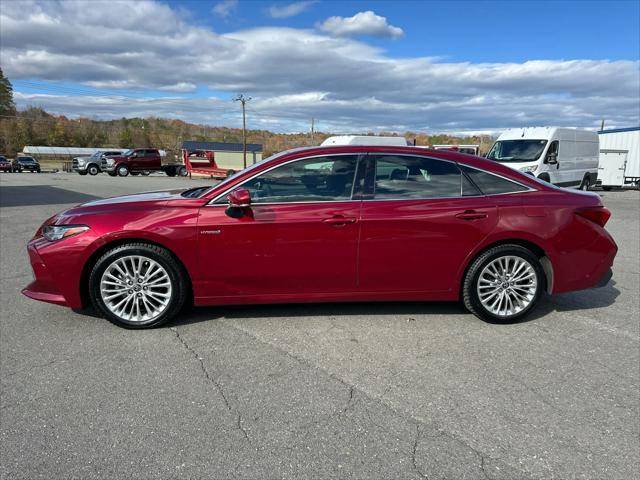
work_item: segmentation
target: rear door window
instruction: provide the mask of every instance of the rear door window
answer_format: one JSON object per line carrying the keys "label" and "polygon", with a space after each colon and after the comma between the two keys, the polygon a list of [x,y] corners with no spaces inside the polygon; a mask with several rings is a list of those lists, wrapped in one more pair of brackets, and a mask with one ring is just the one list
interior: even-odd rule
{"label": "rear door window", "polygon": [[371,155],[375,160],[375,177],[373,198],[377,200],[393,200],[439,198],[452,198],[461,196],[461,173],[455,163],[418,156],[388,155]]}

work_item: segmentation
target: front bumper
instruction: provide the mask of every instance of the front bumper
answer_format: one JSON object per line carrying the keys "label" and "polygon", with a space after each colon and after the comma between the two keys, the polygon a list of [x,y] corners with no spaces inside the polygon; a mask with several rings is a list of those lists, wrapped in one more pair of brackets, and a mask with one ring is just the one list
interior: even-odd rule
{"label": "front bumper", "polygon": [[83,172],[87,170],[88,165],[85,165],[73,164],[72,169],[77,172]]}
{"label": "front bumper", "polygon": [[28,297],[37,300],[64,306],[70,306],[66,298],[58,289],[56,283],[42,259],[38,253],[33,240],[28,247],[28,252],[30,261],[35,278],[27,287],[22,290],[23,294]]}

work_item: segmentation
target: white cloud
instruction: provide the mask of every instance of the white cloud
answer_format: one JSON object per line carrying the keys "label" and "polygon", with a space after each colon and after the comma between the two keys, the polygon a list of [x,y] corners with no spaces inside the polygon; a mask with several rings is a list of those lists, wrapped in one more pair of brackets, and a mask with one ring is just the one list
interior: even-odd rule
{"label": "white cloud", "polygon": [[390,25],[385,17],[377,15],[372,11],[360,12],[351,17],[346,17],[334,16],[328,18],[317,26],[321,31],[337,36],[354,36],[361,35],[392,38],[399,38],[405,34],[401,28]]}
{"label": "white cloud", "polygon": [[317,2],[317,0],[306,0],[304,1],[300,1],[284,5],[280,4],[274,5],[269,8],[268,12],[272,18],[287,18],[295,16],[301,13]]}
{"label": "white cloud", "polygon": [[212,7],[212,12],[219,16],[227,19],[230,15],[234,13],[237,8],[238,4],[238,0],[222,0]]}
{"label": "white cloud", "polygon": [[[18,106],[39,105],[56,113],[113,118],[130,115],[163,116],[219,125],[238,124],[238,106],[220,98],[199,99],[194,93],[202,85],[229,95],[242,92],[255,98],[248,106],[249,124],[291,131],[306,130],[311,116],[320,119],[320,128],[339,132],[384,129],[445,131],[492,130],[529,125],[549,125],[597,127],[602,117],[612,126],[631,126],[640,123],[640,61],[575,60],[535,60],[519,63],[448,63],[432,58],[393,58],[380,49],[350,38],[331,36],[309,30],[286,28],[258,28],[221,34],[185,21],[165,4],[150,1],[128,2],[92,2],[90,10],[80,2],[5,2],[0,13],[0,37],[3,71],[11,80],[28,79],[67,82],[110,90],[102,95],[88,95],[79,88],[43,88],[39,95],[15,92]],[[118,88],[144,92],[146,98],[131,98],[111,94]],[[150,89],[163,98],[148,98]]]}

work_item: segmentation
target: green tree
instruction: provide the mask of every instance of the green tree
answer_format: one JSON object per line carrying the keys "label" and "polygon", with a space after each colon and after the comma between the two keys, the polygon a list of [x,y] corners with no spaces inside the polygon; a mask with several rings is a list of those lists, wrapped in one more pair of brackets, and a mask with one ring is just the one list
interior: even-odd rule
{"label": "green tree", "polygon": [[13,88],[11,82],[4,75],[0,67],[0,115],[6,116],[9,115],[16,115],[16,109],[15,104],[13,98]]}
{"label": "green tree", "polygon": [[69,146],[70,142],[69,136],[66,129],[65,125],[62,121],[58,121],[54,126],[49,132],[48,137],[48,141],[49,145],[54,146]]}
{"label": "green tree", "polygon": [[124,148],[132,148],[133,146],[133,138],[131,130],[128,127],[121,130],[119,138],[119,147]]}

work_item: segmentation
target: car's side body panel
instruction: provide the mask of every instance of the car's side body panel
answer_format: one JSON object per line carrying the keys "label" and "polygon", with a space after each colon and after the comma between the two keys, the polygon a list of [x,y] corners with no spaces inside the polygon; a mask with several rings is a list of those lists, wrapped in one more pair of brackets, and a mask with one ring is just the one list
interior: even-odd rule
{"label": "car's side body panel", "polygon": [[360,201],[287,204],[255,204],[249,214],[237,219],[226,216],[224,205],[206,206],[200,210],[198,225],[199,262],[198,278],[203,280],[193,283],[197,302],[206,302],[206,298],[219,297],[265,295],[279,295],[294,291],[300,294],[317,294],[355,291],[357,280],[356,276],[360,207]]}

